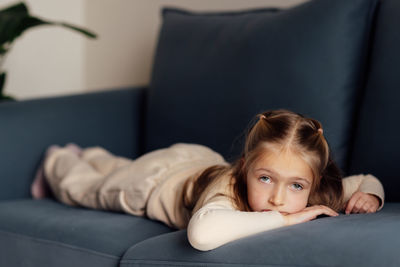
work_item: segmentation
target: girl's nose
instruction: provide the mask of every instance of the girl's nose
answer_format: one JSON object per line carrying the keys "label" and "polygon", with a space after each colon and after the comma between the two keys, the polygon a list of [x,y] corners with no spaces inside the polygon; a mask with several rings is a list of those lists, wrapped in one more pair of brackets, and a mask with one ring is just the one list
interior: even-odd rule
{"label": "girl's nose", "polygon": [[270,195],[269,201],[270,203],[276,206],[280,206],[284,205],[285,195],[284,186],[276,186],[276,187],[273,191],[271,197]]}

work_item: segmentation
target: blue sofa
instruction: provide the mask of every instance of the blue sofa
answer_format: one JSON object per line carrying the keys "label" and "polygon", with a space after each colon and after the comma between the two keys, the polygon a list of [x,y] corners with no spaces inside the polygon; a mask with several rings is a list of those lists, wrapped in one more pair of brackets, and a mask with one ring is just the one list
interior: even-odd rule
{"label": "blue sofa", "polygon": [[[144,88],[124,88],[92,93],[14,102],[0,103],[0,267],[32,266],[97,266],[346,266],[400,266],[399,250],[400,246],[400,196],[396,186],[400,186],[398,156],[400,149],[399,134],[400,94],[400,35],[397,28],[400,23],[400,0],[313,0],[289,9],[264,8],[238,12],[196,13],[170,7],[163,10],[163,22],[159,37],[151,83]],[[321,218],[305,223],[268,231],[232,242],[209,252],[196,251],[188,243],[185,230],[176,231],[158,222],[121,213],[66,206],[52,198],[33,200],[30,194],[30,185],[47,145],[74,142],[84,147],[99,145],[118,155],[134,158],[148,151],[178,142],[200,143],[211,147],[231,161],[237,157],[243,142],[244,130],[253,116],[261,110],[287,108],[321,120],[334,157],[345,174],[372,173],[383,182],[387,201],[380,212],[372,214],[355,214]]]}

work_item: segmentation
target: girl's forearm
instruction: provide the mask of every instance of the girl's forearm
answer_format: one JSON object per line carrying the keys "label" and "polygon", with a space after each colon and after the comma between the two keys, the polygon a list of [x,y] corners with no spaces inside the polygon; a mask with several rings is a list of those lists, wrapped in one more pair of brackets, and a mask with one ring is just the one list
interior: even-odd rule
{"label": "girl's forearm", "polygon": [[285,221],[283,215],[276,211],[264,212],[244,212],[227,209],[210,209],[205,206],[193,215],[189,223],[187,233],[190,244],[196,249],[204,251],[211,250],[232,241],[251,235],[276,228],[285,226]]}

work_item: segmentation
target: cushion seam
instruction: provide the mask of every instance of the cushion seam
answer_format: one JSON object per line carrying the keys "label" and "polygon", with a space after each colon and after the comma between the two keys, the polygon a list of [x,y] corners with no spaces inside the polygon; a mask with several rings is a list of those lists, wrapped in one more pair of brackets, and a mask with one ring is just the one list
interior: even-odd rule
{"label": "cushion seam", "polygon": [[113,259],[120,259],[120,257],[95,251],[90,249],[82,248],[72,245],[55,241],[51,240],[48,240],[17,233],[10,232],[2,230],[0,230],[0,234],[3,234],[23,239],[29,239],[33,241],[38,243],[42,243],[46,245],[56,246],[72,250],[77,250],[75,251],[83,252],[106,258]]}
{"label": "cushion seam", "polygon": [[137,263],[141,265],[156,265],[167,266],[165,265],[172,266],[185,266],[189,265],[196,266],[205,266],[216,265],[214,266],[222,265],[243,266],[244,264],[247,266],[278,266],[285,267],[283,266],[311,267],[322,267],[331,266],[329,265],[304,265],[294,264],[296,265],[290,264],[276,264],[272,263],[264,264],[259,264],[237,263],[215,262],[199,262],[179,261],[175,261],[173,262],[165,260],[156,260],[136,259],[132,259],[124,260],[124,259],[120,261],[121,265],[126,264],[130,265],[133,264]]}

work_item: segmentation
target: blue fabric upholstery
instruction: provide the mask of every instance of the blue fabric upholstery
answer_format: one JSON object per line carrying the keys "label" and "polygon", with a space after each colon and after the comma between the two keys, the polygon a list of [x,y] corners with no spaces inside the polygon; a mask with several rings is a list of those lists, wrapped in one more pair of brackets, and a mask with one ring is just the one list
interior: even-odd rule
{"label": "blue fabric upholstery", "polygon": [[0,106],[0,120],[1,124],[0,137],[0,168],[1,172],[0,187],[0,199],[8,199],[26,197],[30,197],[30,186],[36,170],[41,161],[42,154],[49,145],[54,144],[64,145],[69,142],[75,142],[84,147],[98,145],[103,146],[115,154],[127,157],[137,157],[141,152],[141,134],[144,103],[144,90],[139,88],[127,88],[118,90],[69,96],[3,103]]}
{"label": "blue fabric upholstery", "polygon": [[117,266],[120,258],[128,248],[137,243],[150,237],[170,232],[170,228],[161,223],[154,221],[150,221],[144,218],[121,213],[93,210],[68,206],[49,199],[42,200],[20,199],[22,200],[0,201],[0,266],[69,266]]}
{"label": "blue fabric upholstery", "polygon": [[[138,266],[372,266],[399,266],[400,229],[400,196],[396,190],[399,185],[396,153],[400,148],[397,142],[400,80],[397,70],[400,63],[400,36],[397,32],[400,15],[399,0],[383,0],[375,14],[376,0],[313,0],[288,10],[266,9],[225,13],[193,13],[169,8],[165,10],[150,89],[128,89],[0,104],[0,266],[49,267],[83,266],[87,267]],[[238,154],[242,140],[242,131],[255,113],[273,108],[288,108],[320,120],[340,166],[351,173],[372,173],[383,181],[387,196],[385,207],[379,213],[362,215],[343,215],[333,218],[323,218],[305,223],[277,229],[241,239],[209,252],[199,252],[188,244],[185,230],[173,231],[160,223],[126,214],[70,207],[49,199],[39,201],[30,199],[29,188],[43,152],[48,145],[75,142],[82,146],[100,145],[118,155],[134,158],[146,151],[166,146],[177,141],[202,143],[220,152],[229,159]]]}
{"label": "blue fabric upholstery", "polygon": [[251,118],[258,112],[269,109],[287,108],[321,121],[339,166],[345,169],[351,128],[353,123],[355,103],[364,82],[365,67],[370,31],[377,0],[338,0],[332,1],[316,0],[285,10],[270,9],[224,13],[192,13],[187,11],[169,8],[163,10],[163,24],[158,43],[150,89],[147,116],[146,151],[151,150],[178,142],[190,142],[204,144],[223,154],[229,160],[237,157],[242,146],[243,132]]}
{"label": "blue fabric upholstery", "polygon": [[384,209],[378,213],[372,214],[362,214],[342,215],[332,218],[322,218],[305,223],[276,229],[238,240],[211,251],[203,252],[193,249],[188,242],[186,236],[186,231],[180,231],[150,238],[136,245],[125,254],[121,262],[121,267],[142,266],[219,266],[350,266],[374,267],[379,266],[398,266],[399,262],[398,251],[400,244],[400,234],[398,230],[400,226],[400,203],[388,203]]}
{"label": "blue fabric upholstery", "polygon": [[376,23],[375,34],[373,40],[374,45],[371,57],[371,67],[359,119],[359,125],[355,139],[355,149],[352,157],[351,173],[358,173],[362,172],[372,173],[380,178],[386,190],[386,196],[388,201],[400,202],[400,193],[399,195],[400,181],[399,177],[400,169],[399,160],[400,142],[398,142],[400,130],[400,77],[399,73],[400,59],[400,39],[399,30],[392,25],[400,25],[400,1],[396,0],[386,0],[381,2]]}

